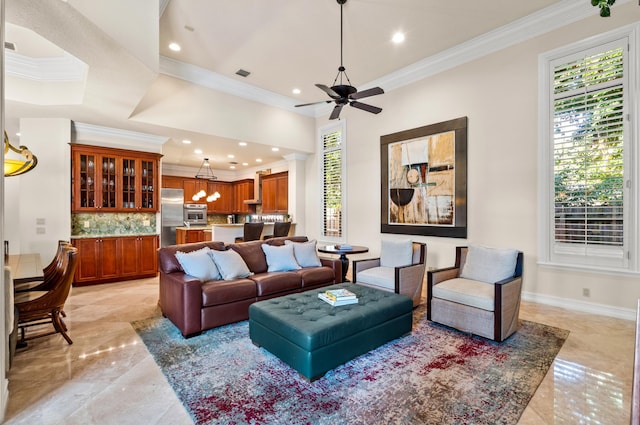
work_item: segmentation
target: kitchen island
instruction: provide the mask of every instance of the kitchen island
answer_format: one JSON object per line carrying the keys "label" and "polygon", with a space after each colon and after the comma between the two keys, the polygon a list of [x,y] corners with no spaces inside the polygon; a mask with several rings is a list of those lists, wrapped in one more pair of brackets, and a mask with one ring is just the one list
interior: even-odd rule
{"label": "kitchen island", "polygon": [[[212,235],[211,236],[211,240],[216,241],[221,241],[227,243],[234,243],[236,237],[242,237],[244,232],[244,224],[240,223],[235,224],[215,224],[211,226]],[[265,222],[261,236],[261,240],[266,235],[273,235],[273,222]],[[289,237],[295,235],[295,223],[292,223],[289,233]]]}

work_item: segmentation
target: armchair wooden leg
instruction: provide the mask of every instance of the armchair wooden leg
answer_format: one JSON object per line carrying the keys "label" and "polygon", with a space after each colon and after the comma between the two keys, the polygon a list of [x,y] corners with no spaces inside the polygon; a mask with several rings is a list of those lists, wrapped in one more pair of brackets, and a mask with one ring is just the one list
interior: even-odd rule
{"label": "armchair wooden leg", "polygon": [[66,325],[60,316],[60,311],[56,309],[52,311],[52,318],[53,324],[57,332],[59,332],[70,345],[74,343],[66,333],[67,329]]}

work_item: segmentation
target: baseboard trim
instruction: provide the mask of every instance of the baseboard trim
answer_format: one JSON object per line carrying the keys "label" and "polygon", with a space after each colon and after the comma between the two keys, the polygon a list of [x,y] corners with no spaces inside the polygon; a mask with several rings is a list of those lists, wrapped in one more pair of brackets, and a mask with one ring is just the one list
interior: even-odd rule
{"label": "baseboard trim", "polygon": [[9,393],[8,386],[9,382],[7,378],[2,380],[2,385],[0,401],[0,423],[4,423],[4,420],[6,416],[6,411],[8,403]]}
{"label": "baseboard trim", "polygon": [[636,311],[632,309],[611,306],[595,303],[576,300],[541,294],[528,292],[522,292],[522,300],[573,310],[586,313],[594,314],[616,318],[634,321],[636,320]]}

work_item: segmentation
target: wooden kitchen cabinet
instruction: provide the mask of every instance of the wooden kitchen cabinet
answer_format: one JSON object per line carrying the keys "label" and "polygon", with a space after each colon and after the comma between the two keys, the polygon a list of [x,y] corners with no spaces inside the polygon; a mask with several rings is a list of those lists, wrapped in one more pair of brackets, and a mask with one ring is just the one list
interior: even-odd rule
{"label": "wooden kitchen cabinet", "polygon": [[71,148],[72,156],[72,212],[158,212],[158,175],[160,154],[158,154],[74,144]]}
{"label": "wooden kitchen cabinet", "polygon": [[157,272],[157,249],[159,244],[157,234],[147,236],[132,236],[74,239],[73,244],[78,250],[78,262],[74,279],[74,286],[78,286],[155,276]]}
{"label": "wooden kitchen cabinet", "polygon": [[234,199],[233,213],[247,213],[245,214],[255,213],[255,207],[249,204],[245,204],[243,200],[254,199],[254,180],[252,179],[243,180],[237,181],[233,183]]}
{"label": "wooden kitchen cabinet", "polygon": [[206,241],[206,235],[209,234],[203,230],[205,229],[199,228],[186,229],[184,228],[177,228],[176,231],[176,244],[180,244],[201,242]]}
{"label": "wooden kitchen cabinet", "polygon": [[282,172],[263,176],[262,181],[262,213],[288,213],[288,172]]}
{"label": "wooden kitchen cabinet", "polygon": [[184,177],[162,175],[162,188],[184,189]]}
{"label": "wooden kitchen cabinet", "polygon": [[207,191],[208,189],[206,180],[191,178],[183,178],[184,199],[184,203],[207,204],[206,197],[201,198],[198,200],[193,200],[193,196],[201,190]]}
{"label": "wooden kitchen cabinet", "polygon": [[137,278],[147,276],[155,276],[157,269],[157,260],[158,236],[133,236],[129,237],[120,237],[121,248],[120,263],[120,276],[124,278]]}
{"label": "wooden kitchen cabinet", "polygon": [[220,198],[211,202],[207,202],[208,207],[206,212],[210,213],[229,214],[233,212],[234,200],[233,184],[226,182],[208,182],[207,187],[207,195],[211,195],[217,191],[220,194]]}
{"label": "wooden kitchen cabinet", "polygon": [[118,278],[118,238],[87,238],[73,240],[73,244],[78,250],[78,260],[74,280],[74,285],[79,286],[85,285],[91,283]]}

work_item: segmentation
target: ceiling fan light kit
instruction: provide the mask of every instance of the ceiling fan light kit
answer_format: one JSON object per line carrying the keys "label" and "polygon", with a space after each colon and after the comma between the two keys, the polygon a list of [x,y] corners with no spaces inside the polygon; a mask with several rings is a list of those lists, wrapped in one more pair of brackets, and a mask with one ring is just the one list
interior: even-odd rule
{"label": "ceiling fan light kit", "polygon": [[346,70],[343,64],[343,6],[348,0],[336,0],[340,7],[340,65],[332,86],[329,87],[323,84],[314,84],[319,88],[325,92],[331,99],[317,102],[295,105],[296,107],[300,107],[334,102],[336,104],[329,118],[331,120],[339,118],[342,108],[347,104],[353,107],[372,113],[377,114],[381,112],[381,108],[363,103],[356,100],[384,93],[383,89],[376,87],[359,92],[351,83],[346,73]]}

